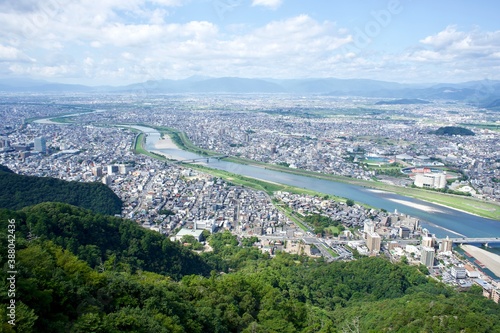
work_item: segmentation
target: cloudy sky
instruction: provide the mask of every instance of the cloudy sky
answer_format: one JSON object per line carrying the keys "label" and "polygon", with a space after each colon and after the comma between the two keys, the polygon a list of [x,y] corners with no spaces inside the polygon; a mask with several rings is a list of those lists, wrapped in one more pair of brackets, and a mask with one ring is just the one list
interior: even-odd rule
{"label": "cloudy sky", "polygon": [[252,78],[302,78],[315,77],[364,78],[403,82],[459,82],[484,79],[500,80],[500,2],[493,0],[475,2],[463,0],[385,0],[126,0],[0,0],[0,78],[24,77],[59,82],[95,85],[109,84],[118,85],[157,79],[180,79],[195,75],[216,77],[233,76]]}

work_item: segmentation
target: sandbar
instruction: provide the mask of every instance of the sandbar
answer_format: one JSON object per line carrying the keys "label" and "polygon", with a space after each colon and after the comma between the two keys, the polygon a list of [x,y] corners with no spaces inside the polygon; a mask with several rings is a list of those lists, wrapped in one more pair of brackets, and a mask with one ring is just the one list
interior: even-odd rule
{"label": "sandbar", "polygon": [[472,245],[461,245],[461,248],[483,264],[487,268],[491,271],[498,277],[500,277],[500,256],[496,254],[487,251]]}
{"label": "sandbar", "polygon": [[179,148],[172,140],[169,135],[164,135],[164,137],[159,139],[155,144],[155,148],[158,149],[177,149]]}
{"label": "sandbar", "polygon": [[429,206],[421,204],[419,204],[408,201],[396,199],[387,199],[393,202],[411,207],[424,211],[429,212],[443,212],[442,210]]}

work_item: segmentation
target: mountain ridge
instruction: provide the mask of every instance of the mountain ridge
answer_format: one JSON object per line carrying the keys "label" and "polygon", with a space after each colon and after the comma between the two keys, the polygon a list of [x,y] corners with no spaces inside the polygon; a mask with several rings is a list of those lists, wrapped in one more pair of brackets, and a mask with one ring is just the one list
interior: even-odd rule
{"label": "mountain ridge", "polygon": [[278,93],[301,94],[318,94],[334,96],[350,96],[419,99],[439,99],[463,101],[480,106],[487,105],[500,98],[500,81],[494,80],[469,81],[460,83],[413,84],[367,79],[312,78],[298,79],[253,78],[192,76],[188,78],[179,80],[167,79],[152,80],[120,86],[89,86],[78,84],[68,84],[28,79],[0,79],[0,91],[15,93],[29,92],[34,93],[59,93],[63,92],[74,93],[135,93],[135,92],[156,94],[171,93]]}

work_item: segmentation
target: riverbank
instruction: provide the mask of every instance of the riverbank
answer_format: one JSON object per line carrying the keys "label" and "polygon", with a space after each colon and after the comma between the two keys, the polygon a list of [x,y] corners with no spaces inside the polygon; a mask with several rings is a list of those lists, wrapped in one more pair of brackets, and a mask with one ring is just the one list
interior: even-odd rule
{"label": "riverbank", "polygon": [[[381,182],[364,180],[341,176],[324,174],[316,172],[298,169],[292,169],[281,166],[234,157],[229,157],[224,160],[231,162],[297,175],[345,183],[364,187],[377,190],[381,190],[396,194],[421,200],[477,216],[500,221],[500,204],[481,201],[473,198],[442,193],[420,189],[394,186]],[[207,155],[216,155],[217,153],[202,149],[190,142],[185,133],[172,129],[163,127],[153,127],[164,134],[173,135],[178,148],[195,153]]]}
{"label": "riverbank", "polygon": [[461,247],[464,251],[468,253],[477,260],[498,277],[500,278],[500,256],[482,249],[472,245],[461,245]]}

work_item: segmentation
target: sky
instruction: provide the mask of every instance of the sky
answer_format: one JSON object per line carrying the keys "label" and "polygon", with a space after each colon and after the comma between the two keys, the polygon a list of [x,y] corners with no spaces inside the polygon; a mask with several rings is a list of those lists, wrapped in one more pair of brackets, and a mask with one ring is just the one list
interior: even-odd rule
{"label": "sky", "polygon": [[370,0],[90,0],[0,0],[0,78],[31,78],[56,82],[92,85],[119,85],[162,79],[182,79],[193,76],[291,79],[296,78],[360,78],[409,83],[461,82],[486,79],[500,80],[500,2],[493,0],[475,2],[463,0]]}

